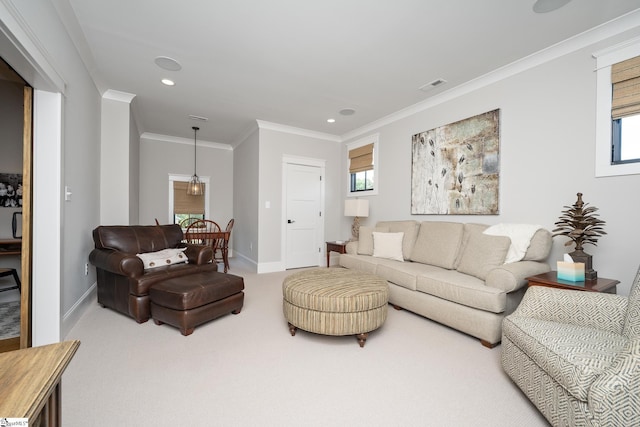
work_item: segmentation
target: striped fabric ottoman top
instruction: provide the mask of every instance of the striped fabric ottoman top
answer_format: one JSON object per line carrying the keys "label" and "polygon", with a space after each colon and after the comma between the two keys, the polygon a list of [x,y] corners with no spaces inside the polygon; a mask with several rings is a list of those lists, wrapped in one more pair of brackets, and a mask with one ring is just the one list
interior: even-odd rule
{"label": "striped fabric ottoman top", "polygon": [[[387,281],[377,276],[343,268],[320,268],[291,274],[283,280],[284,313],[293,336],[296,327],[311,332],[328,335],[350,335],[365,334],[380,327],[387,318],[388,286]],[[366,336],[364,336],[360,345],[363,346]]]}

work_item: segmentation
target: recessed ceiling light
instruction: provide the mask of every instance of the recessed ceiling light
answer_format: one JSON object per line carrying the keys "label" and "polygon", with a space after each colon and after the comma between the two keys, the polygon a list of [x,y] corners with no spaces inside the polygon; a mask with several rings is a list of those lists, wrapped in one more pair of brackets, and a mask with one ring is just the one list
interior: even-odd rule
{"label": "recessed ceiling light", "polygon": [[160,81],[165,85],[170,86],[174,86],[175,84],[175,82],[169,79],[165,78]]}
{"label": "recessed ceiling light", "polygon": [[546,13],[551,12],[558,9],[562,7],[572,0],[537,0],[533,6],[533,11],[537,13]]}
{"label": "recessed ceiling light", "polygon": [[330,118],[326,120],[328,121],[326,122],[331,123],[335,123],[336,120],[332,118]]}
{"label": "recessed ceiling light", "polygon": [[163,56],[159,56],[154,59],[155,64],[159,67],[166,70],[171,71],[177,71],[181,70],[182,66],[174,59],[169,57]]}
{"label": "recessed ceiling light", "polygon": [[340,109],[339,114],[346,116],[349,116],[355,114],[355,109],[351,108],[345,108],[341,110]]}

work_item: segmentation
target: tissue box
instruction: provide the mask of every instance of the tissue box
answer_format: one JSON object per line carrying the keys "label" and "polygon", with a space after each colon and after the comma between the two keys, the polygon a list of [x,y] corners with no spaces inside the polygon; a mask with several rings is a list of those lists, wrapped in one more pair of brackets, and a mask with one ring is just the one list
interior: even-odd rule
{"label": "tissue box", "polygon": [[580,282],[585,280],[585,263],[574,263],[561,261],[557,261],[557,278],[561,280],[569,281],[574,282]]}

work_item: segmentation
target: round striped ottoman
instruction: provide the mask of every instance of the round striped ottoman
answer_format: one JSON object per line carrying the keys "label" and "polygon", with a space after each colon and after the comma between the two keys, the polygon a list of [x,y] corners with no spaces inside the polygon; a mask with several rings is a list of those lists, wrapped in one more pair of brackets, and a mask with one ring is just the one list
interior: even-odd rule
{"label": "round striped ottoman", "polygon": [[377,276],[343,268],[321,268],[294,273],[283,280],[283,309],[285,317],[288,322],[291,335],[295,335],[297,328],[313,333],[338,336],[347,335],[356,335],[360,346],[363,347],[370,332],[380,327],[387,318],[388,285],[385,280]]}

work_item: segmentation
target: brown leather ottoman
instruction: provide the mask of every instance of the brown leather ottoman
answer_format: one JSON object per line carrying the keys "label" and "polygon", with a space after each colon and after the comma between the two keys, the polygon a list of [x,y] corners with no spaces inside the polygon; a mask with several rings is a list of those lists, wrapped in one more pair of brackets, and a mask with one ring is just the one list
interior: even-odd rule
{"label": "brown leather ottoman", "polygon": [[243,305],[244,295],[244,283],[242,277],[218,272],[202,272],[167,280],[151,287],[149,291],[151,311],[151,316],[157,325],[166,323],[179,328],[182,334],[186,336],[191,334],[197,326],[228,313],[239,314]]}

